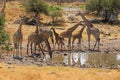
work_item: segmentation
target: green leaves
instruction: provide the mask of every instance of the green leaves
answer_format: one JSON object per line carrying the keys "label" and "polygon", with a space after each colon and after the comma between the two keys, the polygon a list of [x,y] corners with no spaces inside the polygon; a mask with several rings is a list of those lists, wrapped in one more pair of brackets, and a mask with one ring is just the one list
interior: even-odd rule
{"label": "green leaves", "polygon": [[4,27],[5,21],[3,17],[1,15],[0,18],[0,29],[1,31]]}
{"label": "green leaves", "polygon": [[89,11],[100,11],[98,10],[102,11],[103,9],[107,9],[111,12],[118,12],[120,9],[120,0],[87,0],[87,4],[86,9]]}
{"label": "green leaves", "polygon": [[25,8],[27,12],[36,13],[34,14],[45,13],[47,16],[48,14],[48,6],[45,2],[44,0],[26,0],[25,4]]}
{"label": "green leaves", "polygon": [[5,20],[4,19],[1,15],[0,17],[0,45],[3,44],[5,44],[6,41],[9,40],[9,35],[8,34],[4,29]]}

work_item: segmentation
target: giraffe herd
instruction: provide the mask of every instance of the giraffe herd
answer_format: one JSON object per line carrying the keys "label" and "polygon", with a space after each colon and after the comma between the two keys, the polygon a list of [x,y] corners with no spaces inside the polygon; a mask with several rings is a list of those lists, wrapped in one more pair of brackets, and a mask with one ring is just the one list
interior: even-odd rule
{"label": "giraffe herd", "polygon": [[[68,40],[68,44],[67,48],[68,50],[72,50],[74,45],[74,42],[77,38],[78,40],[78,44],[80,44],[79,48],[80,47],[81,49],[81,44],[82,34],[85,28],[86,27],[88,39],[88,50],[91,50],[90,45],[90,39],[92,34],[96,41],[97,42],[95,42],[93,50],[95,50],[96,45],[98,44],[98,48],[97,48],[99,51],[100,39],[100,33],[99,29],[95,28],[92,23],[88,20],[87,19],[84,15],[84,14],[80,12],[76,14],[76,16],[80,15],[84,22],[84,24],[80,23],[82,22],[80,21],[73,26],[64,31],[60,33],[57,33],[54,27],[53,27],[49,30],[45,30],[39,27],[41,25],[39,21],[39,18],[38,17],[34,17],[34,18],[36,22],[36,28],[35,32],[31,33],[28,37],[27,50],[27,54],[28,56],[31,55],[35,52],[36,53],[37,46],[38,46],[38,50],[42,52],[44,56],[45,54],[43,45],[45,45],[46,48],[47,46],[47,50],[49,54],[50,58],[52,58],[52,51],[50,43],[48,39],[51,38],[51,40],[53,45],[53,49],[54,51],[57,43],[58,46],[58,51],[59,49],[60,51],[59,46],[61,46],[61,51],[63,45],[65,50],[66,49],[65,44],[65,39],[63,38],[67,38]],[[22,59],[22,47],[23,37],[22,28],[22,24],[24,24],[25,16],[23,15],[21,15],[19,16],[20,20],[20,25],[16,32],[14,33],[13,38],[13,42],[15,50],[16,57],[21,56]],[[5,16],[4,10],[5,11],[6,0],[4,0],[3,8],[1,9],[0,13],[1,13]],[[79,26],[82,27],[77,34],[73,34],[73,30],[74,32]],[[29,47],[30,45],[31,53],[31,54],[29,52]],[[55,38],[55,44],[54,41],[53,34]],[[44,42],[46,44],[41,44]],[[83,26],[80,26],[81,25]]]}

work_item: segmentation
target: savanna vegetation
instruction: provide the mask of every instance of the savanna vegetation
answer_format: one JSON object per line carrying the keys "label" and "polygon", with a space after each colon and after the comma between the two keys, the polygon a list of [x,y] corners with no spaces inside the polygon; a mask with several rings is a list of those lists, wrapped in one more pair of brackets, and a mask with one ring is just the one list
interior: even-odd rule
{"label": "savanna vegetation", "polygon": [[87,2],[86,9],[90,12],[92,12],[96,15],[102,17],[105,22],[109,22],[110,20],[110,16],[112,16],[113,14],[114,17],[111,18],[114,19],[112,18],[116,17],[117,20],[118,16],[118,15],[120,11],[120,0],[115,0],[117,1],[113,0],[87,0]]}
{"label": "savanna vegetation", "polygon": [[[15,50],[8,45],[11,44],[14,32],[18,30],[19,24],[12,24],[16,21],[15,20],[19,18],[19,15],[23,14],[27,17],[29,17],[29,21],[35,17],[32,16],[38,17],[41,19],[39,20],[48,26],[44,26],[45,28],[50,29],[51,27],[55,28],[58,34],[62,32],[62,30],[65,30],[71,27],[77,23],[66,23],[66,22],[71,20],[68,19],[72,16],[66,15],[64,8],[66,8],[71,9],[75,7],[79,8],[82,12],[85,8],[87,9],[83,11],[86,11],[94,13],[98,17],[89,14],[85,15],[88,20],[92,18],[100,18],[103,11],[101,10],[107,10],[108,12],[106,13],[108,17],[102,15],[103,21],[105,20],[109,21],[110,15],[113,13],[118,15],[120,7],[119,4],[119,0],[88,0],[84,3],[80,3],[76,2],[77,0],[50,0],[52,1],[46,0],[47,1],[41,0],[19,0],[15,1],[11,0],[8,0],[7,5],[7,7],[5,11],[6,15],[5,20],[1,15],[0,20],[0,46],[2,46],[2,49],[11,50]],[[29,56],[26,58],[26,44],[28,39],[28,35],[35,31],[36,27],[35,23],[33,26],[25,24],[27,25],[23,25],[22,30],[24,39],[23,40],[23,56],[24,54],[23,61],[31,61],[31,64],[27,65],[23,62],[17,59],[13,59],[13,58],[11,54],[15,53],[12,51],[8,56],[7,54],[8,59],[5,59],[4,56],[6,57],[6,52],[1,53],[3,54],[0,60],[6,63],[0,63],[0,80],[51,80],[119,80],[120,78],[120,73],[119,64],[116,69],[111,69],[85,68],[81,68],[80,65],[76,68],[73,64],[72,67],[67,67],[60,63],[64,66],[54,66],[51,64],[54,62],[49,63],[46,67],[47,61],[42,61],[44,62],[42,64],[38,64],[42,62],[34,58],[28,58]],[[101,52],[106,52],[108,55],[113,49],[113,45],[119,49],[119,44],[120,34],[120,30],[119,25],[112,25],[101,23],[103,24],[98,23],[100,24],[93,24],[93,26],[99,29],[101,34],[100,37],[101,40],[100,47]],[[84,31],[83,34],[82,40],[83,50],[87,51],[88,45],[86,45],[87,40],[86,31]],[[78,21],[84,21],[78,16],[73,16],[71,17],[74,18]],[[63,52],[54,52],[54,50],[52,52],[56,54],[54,55],[63,54]],[[80,27],[73,33],[77,33],[81,27]],[[78,50],[77,49],[77,46],[76,45],[74,51]],[[67,40],[65,38],[65,44],[67,44]],[[93,42],[94,38],[92,37],[91,41]],[[53,2],[53,1],[57,1],[57,4]],[[60,24],[65,24],[66,25],[62,25]],[[33,64],[37,64],[37,66]],[[52,65],[52,66],[48,66],[48,65]],[[111,65],[114,66],[114,65],[115,64]],[[76,3],[71,3],[74,2]],[[18,63],[17,65],[15,64]],[[19,19],[18,22],[19,23]]]}

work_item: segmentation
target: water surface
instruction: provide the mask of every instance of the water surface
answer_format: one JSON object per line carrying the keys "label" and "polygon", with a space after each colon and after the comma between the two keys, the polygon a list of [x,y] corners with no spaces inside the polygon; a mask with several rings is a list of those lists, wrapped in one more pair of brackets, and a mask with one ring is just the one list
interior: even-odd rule
{"label": "water surface", "polygon": [[52,61],[56,63],[64,63],[66,65],[72,65],[77,64],[81,66],[85,65],[86,66],[98,67],[96,66],[103,67],[116,66],[120,65],[120,54],[112,54],[98,53],[90,53],[78,52],[74,52],[72,53],[68,53],[58,54],[54,54],[53,57]]}

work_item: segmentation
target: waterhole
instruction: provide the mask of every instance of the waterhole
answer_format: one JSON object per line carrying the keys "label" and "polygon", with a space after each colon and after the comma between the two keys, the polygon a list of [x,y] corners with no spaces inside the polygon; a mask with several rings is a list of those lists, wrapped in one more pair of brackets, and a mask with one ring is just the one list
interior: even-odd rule
{"label": "waterhole", "polygon": [[[119,66],[120,64],[120,54],[112,54],[98,53],[90,53],[78,52],[75,52],[71,53],[66,53],[58,54],[54,54],[53,57],[52,61],[56,63],[62,63],[66,65],[72,65],[76,64],[80,66],[95,67],[104,67],[115,66]],[[47,55],[46,57],[48,57]]]}

